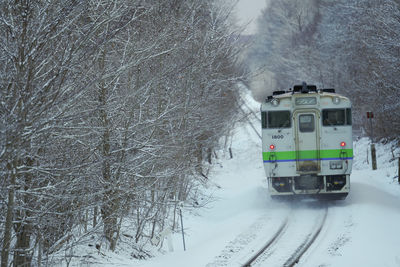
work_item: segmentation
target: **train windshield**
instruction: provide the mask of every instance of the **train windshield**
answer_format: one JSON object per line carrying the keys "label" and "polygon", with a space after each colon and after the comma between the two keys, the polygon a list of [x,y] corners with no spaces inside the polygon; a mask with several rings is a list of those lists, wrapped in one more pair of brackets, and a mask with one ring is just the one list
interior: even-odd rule
{"label": "train windshield", "polygon": [[262,128],[290,128],[291,126],[290,115],[290,111],[270,111],[268,112],[262,112]]}
{"label": "train windshield", "polygon": [[313,132],[315,128],[314,117],[314,115],[310,114],[306,114],[304,115],[300,115],[299,118],[299,130],[302,132]]}
{"label": "train windshield", "polygon": [[349,109],[326,109],[322,111],[322,114],[323,126],[333,126],[350,125],[352,124],[351,117],[351,109],[347,108]]}

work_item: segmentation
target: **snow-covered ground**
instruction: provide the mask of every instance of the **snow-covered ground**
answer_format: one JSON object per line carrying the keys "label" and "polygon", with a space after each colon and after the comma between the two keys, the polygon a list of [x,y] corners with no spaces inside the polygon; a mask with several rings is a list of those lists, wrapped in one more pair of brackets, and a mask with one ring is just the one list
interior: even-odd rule
{"label": "snow-covered ground", "polygon": [[[143,267],[188,266],[240,266],[254,250],[258,249],[280,226],[282,222],[292,211],[288,204],[272,201],[268,195],[266,182],[261,159],[260,139],[250,125],[242,124],[235,131],[232,147],[233,153],[232,160],[227,152],[220,151],[218,162],[209,177],[216,186],[210,186],[209,190],[216,199],[196,215],[183,211],[186,247],[186,251],[183,250],[182,234],[178,232],[169,236],[172,248],[166,239],[163,247],[154,258],[146,260],[131,259],[123,253],[107,253],[103,255],[95,255],[97,266],[139,266]],[[316,241],[302,258],[298,266],[400,266],[400,186],[394,178],[397,174],[397,160],[392,159],[391,145],[377,145],[378,170],[372,171],[367,159],[369,144],[368,139],[361,139],[354,143],[355,161],[351,178],[351,192],[345,201],[330,202],[326,222]],[[246,97],[248,104],[255,110],[259,110],[259,104]],[[308,205],[302,205],[302,214],[307,214],[303,209]],[[300,232],[305,228],[300,224],[298,228]],[[396,150],[393,155],[399,156],[400,151]],[[259,123],[254,119],[254,123],[257,128]],[[309,222],[315,224],[314,219]]]}

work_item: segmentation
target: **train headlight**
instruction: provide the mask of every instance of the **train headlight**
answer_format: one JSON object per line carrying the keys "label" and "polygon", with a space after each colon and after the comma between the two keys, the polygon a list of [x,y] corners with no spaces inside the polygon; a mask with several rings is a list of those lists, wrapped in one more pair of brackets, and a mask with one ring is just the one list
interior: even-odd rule
{"label": "train headlight", "polygon": [[279,104],[279,100],[274,98],[274,99],[271,100],[272,105],[274,106],[278,106]]}
{"label": "train headlight", "polygon": [[343,167],[342,161],[330,161],[330,169],[342,169]]}
{"label": "train headlight", "polygon": [[340,98],[338,97],[334,97],[333,96],[332,101],[334,104],[339,104],[340,102]]}

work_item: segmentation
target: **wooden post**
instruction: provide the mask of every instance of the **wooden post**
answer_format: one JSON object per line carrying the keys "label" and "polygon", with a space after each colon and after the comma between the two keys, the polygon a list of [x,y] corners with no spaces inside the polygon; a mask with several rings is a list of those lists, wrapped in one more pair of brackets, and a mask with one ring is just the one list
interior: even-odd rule
{"label": "wooden post", "polygon": [[373,144],[374,140],[373,129],[372,124],[372,120],[374,117],[374,116],[373,112],[367,112],[367,118],[370,122],[371,138],[371,156],[372,166],[372,170],[376,170],[377,169],[376,154],[375,145]]}
{"label": "wooden post", "polygon": [[400,156],[398,159],[398,182],[400,185]]}
{"label": "wooden post", "polygon": [[182,212],[181,208],[179,209],[180,215],[181,225],[182,235],[183,245],[184,251],[186,251],[185,238],[184,234],[184,230],[183,221]]}
{"label": "wooden post", "polygon": [[371,154],[372,166],[372,170],[376,170],[377,169],[376,154],[375,144],[371,144]]}

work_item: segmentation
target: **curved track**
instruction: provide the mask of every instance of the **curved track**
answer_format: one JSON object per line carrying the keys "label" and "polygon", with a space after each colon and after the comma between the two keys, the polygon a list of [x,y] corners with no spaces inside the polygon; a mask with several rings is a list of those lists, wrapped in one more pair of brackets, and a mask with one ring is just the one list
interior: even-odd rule
{"label": "curved track", "polygon": [[319,204],[293,204],[293,212],[289,218],[285,220],[276,233],[267,241],[265,245],[247,260],[242,266],[293,266],[298,263],[302,256],[317,238],[325,223],[328,212],[327,205],[316,202]]}
{"label": "curved track", "polygon": [[[283,231],[289,219],[292,209],[286,205],[277,205],[283,208],[282,209],[274,210],[270,210],[270,212],[264,213],[247,228],[234,239],[227,244],[220,254],[215,257],[214,260],[206,265],[207,267],[226,266],[241,266],[244,261],[248,259],[247,255],[251,255],[262,246],[259,244],[264,244],[267,239],[270,243],[274,242],[274,234],[271,239],[271,233],[274,233],[278,231]],[[280,221],[279,225],[276,225],[276,221]],[[257,254],[261,254],[263,252],[259,250]],[[282,220],[275,220],[278,218],[282,218]]]}
{"label": "curved track", "polygon": [[[318,236],[325,223],[328,212],[328,207],[326,203],[316,202],[311,202],[309,203],[296,203],[298,204],[292,203],[291,208],[292,214],[285,219],[283,221],[278,229],[266,243],[247,260],[242,266],[251,266],[255,265],[264,266],[292,266],[296,265],[304,254],[314,242]],[[248,113],[241,108],[241,110],[250,124],[252,128],[261,139],[261,136],[248,117]],[[252,112],[250,108],[246,107],[259,120],[258,116]]]}
{"label": "curved track", "polygon": [[244,267],[251,266],[251,264],[257,260],[257,258],[261,256],[272,244],[281,234],[286,227],[288,222],[288,218],[286,218],[286,219],[282,224],[278,230],[266,244],[265,246],[264,246],[254,255],[243,265]]}

